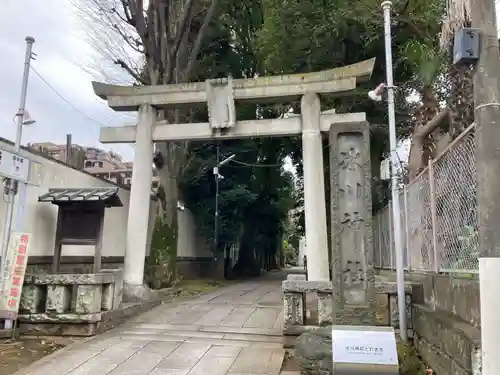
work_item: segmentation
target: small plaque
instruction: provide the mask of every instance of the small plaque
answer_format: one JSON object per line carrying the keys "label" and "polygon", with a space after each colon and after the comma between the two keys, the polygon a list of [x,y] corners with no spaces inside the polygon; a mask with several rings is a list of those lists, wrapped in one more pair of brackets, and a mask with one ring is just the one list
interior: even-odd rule
{"label": "small plaque", "polygon": [[398,360],[396,342],[394,329],[390,327],[350,326],[332,326],[332,348],[334,371],[336,375],[346,374],[358,370],[360,374],[368,374],[372,373],[383,374],[397,374],[399,365]]}
{"label": "small plaque", "polygon": [[26,183],[28,182],[30,167],[30,160],[11,152],[6,150],[0,149],[0,176],[13,179],[19,181]]}

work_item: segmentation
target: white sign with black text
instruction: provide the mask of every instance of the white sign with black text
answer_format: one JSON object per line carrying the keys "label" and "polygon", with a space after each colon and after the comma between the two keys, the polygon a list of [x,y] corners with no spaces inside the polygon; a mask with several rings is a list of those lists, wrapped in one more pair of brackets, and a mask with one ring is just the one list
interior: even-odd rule
{"label": "white sign with black text", "polygon": [[0,176],[9,178],[27,183],[28,182],[30,167],[30,160],[8,151],[0,149]]}
{"label": "white sign with black text", "polygon": [[394,330],[388,327],[383,327],[332,326],[332,345],[333,363],[384,365],[398,365],[398,360],[396,342]]}

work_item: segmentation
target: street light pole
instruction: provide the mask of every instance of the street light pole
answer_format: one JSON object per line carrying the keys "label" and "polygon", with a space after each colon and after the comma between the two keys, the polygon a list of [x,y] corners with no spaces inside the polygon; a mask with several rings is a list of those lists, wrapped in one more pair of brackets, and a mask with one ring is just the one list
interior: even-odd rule
{"label": "street light pole", "polygon": [[214,252],[213,256],[214,266],[214,279],[215,277],[215,268],[217,260],[218,243],[219,221],[219,182],[223,177],[219,172],[220,167],[234,159],[236,155],[234,154],[231,155],[224,160],[220,161],[220,149],[218,145],[217,148],[216,158],[217,162],[216,167],[214,167],[213,172],[215,179],[216,186],[215,203],[214,233]]}
{"label": "street light pole", "polygon": [[[25,38],[26,42],[26,50],[24,64],[23,78],[22,82],[19,108],[16,114],[16,128],[15,151],[18,155],[21,150],[21,143],[23,122],[25,111],[30,65],[32,54],[32,48],[35,41],[33,37],[29,36]],[[17,181],[10,179],[7,184],[8,198],[5,223],[4,224],[1,254],[0,270],[2,271],[2,294],[4,291],[5,281],[3,278],[3,271],[7,254],[13,218],[14,205],[14,201],[19,185]],[[15,230],[22,232],[24,220],[24,212],[20,209],[17,214]],[[24,207],[25,192],[26,186],[22,183],[19,201],[18,203],[21,208]],[[5,329],[12,329],[12,321],[6,319],[5,324]]]}
{"label": "street light pole", "polygon": [[219,181],[221,176],[219,172],[220,162],[220,150],[218,145],[217,147],[216,155],[217,159],[216,169],[214,167],[214,173],[216,186],[215,203],[215,207],[214,230],[214,254],[213,256],[215,265],[217,260],[218,240],[218,233],[219,211]]}
{"label": "street light pole", "polygon": [[392,207],[394,222],[394,233],[397,285],[398,307],[401,340],[406,343],[408,338],[407,333],[407,327],[405,301],[404,280],[404,271],[402,243],[400,212],[399,187],[399,180],[397,170],[399,163],[399,159],[397,153],[397,143],[395,118],[394,95],[393,69],[392,54],[391,21],[391,15],[392,1],[383,1],[382,6],[384,17],[385,51],[386,63],[386,81],[388,109],[388,114],[391,168],[391,179]]}

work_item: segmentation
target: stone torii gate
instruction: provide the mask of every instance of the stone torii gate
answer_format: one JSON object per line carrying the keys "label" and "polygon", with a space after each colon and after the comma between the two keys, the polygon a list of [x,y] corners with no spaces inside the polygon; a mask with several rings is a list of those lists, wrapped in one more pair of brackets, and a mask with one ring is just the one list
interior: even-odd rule
{"label": "stone torii gate", "polygon": [[[126,241],[124,282],[126,286],[125,293],[131,297],[140,297],[143,293],[144,262],[149,225],[149,210],[148,206],[152,174],[153,143],[159,141],[202,140],[216,140],[255,137],[268,137],[302,135],[304,182],[305,227],[307,243],[308,279],[312,281],[329,281],[327,222],[324,183],[322,132],[328,132],[331,128],[358,131],[366,122],[365,113],[337,114],[333,111],[321,112],[319,94],[343,95],[355,89],[357,82],[369,79],[373,70],[375,58],[352,65],[314,73],[264,77],[251,79],[217,79],[204,82],[150,86],[119,86],[93,82],[94,93],[107,101],[109,106],[116,111],[138,111],[138,125],[115,127],[102,127],[100,133],[100,143],[136,143],[133,169]],[[238,121],[236,117],[235,102],[251,101],[255,102],[284,101],[295,100],[301,98],[301,115],[278,119]],[[165,121],[157,121],[156,109],[181,107],[188,105],[208,105],[209,123],[194,123],[170,124]],[[341,138],[335,138],[334,143],[342,142]],[[352,139],[347,137],[347,145]],[[340,189],[340,195],[346,192]]]}

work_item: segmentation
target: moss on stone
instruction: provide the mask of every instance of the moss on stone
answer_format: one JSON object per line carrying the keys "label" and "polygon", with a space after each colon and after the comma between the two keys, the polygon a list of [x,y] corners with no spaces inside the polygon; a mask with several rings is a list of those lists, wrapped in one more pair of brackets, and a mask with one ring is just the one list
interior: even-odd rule
{"label": "moss on stone", "polygon": [[420,358],[417,351],[414,347],[398,342],[397,345],[399,365],[399,375],[417,375],[426,374],[426,367]]}
{"label": "moss on stone", "polygon": [[147,281],[151,288],[158,289],[169,287],[173,284],[177,277],[176,267],[177,247],[177,240],[178,232],[177,217],[172,222],[170,226],[167,221],[160,217],[157,217],[152,237],[151,245],[150,258],[147,273]]}

